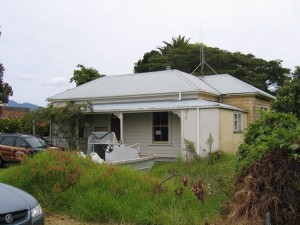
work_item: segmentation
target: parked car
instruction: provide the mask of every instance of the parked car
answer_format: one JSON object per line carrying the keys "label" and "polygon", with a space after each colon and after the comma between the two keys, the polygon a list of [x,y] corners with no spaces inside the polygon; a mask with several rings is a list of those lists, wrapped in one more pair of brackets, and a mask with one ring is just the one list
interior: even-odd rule
{"label": "parked car", "polygon": [[41,136],[37,135],[34,135],[37,137],[41,139],[46,143],[48,148],[53,149],[57,149],[63,151],[66,149],[63,147],[54,145],[52,142]]}
{"label": "parked car", "polygon": [[31,155],[40,151],[42,151],[48,148],[48,144],[40,138],[37,137],[33,135],[23,134],[0,134],[0,167],[3,167],[5,163],[12,163],[19,162],[23,160],[24,155]]}
{"label": "parked car", "polygon": [[40,225],[44,225],[44,215],[41,207],[37,200],[33,196],[28,193],[17,188],[0,182],[0,224],[5,224]]}

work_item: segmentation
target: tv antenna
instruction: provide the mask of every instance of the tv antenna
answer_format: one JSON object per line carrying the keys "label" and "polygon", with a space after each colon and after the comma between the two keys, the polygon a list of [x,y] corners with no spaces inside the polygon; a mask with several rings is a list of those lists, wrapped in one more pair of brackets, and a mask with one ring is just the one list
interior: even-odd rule
{"label": "tv antenna", "polygon": [[201,65],[201,75],[204,75],[204,65],[208,66],[216,75],[218,75],[216,71],[210,66],[205,61],[204,48],[204,44],[202,43],[200,47],[200,63],[196,68],[191,74],[193,74]]}

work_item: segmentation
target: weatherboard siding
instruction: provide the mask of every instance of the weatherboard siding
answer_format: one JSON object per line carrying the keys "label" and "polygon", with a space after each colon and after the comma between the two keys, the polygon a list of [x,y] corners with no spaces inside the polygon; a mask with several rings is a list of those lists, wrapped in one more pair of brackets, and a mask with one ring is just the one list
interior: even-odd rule
{"label": "weatherboard siding", "polygon": [[152,143],[152,113],[129,113],[123,115],[124,123],[124,144],[131,145],[136,143],[140,143],[140,148],[142,153],[148,153],[155,154],[159,157],[169,158],[173,158],[178,157],[181,148],[180,129],[180,121],[179,117],[171,112],[169,112],[169,143],[162,144]]}
{"label": "weatherboard siding", "polygon": [[102,129],[102,131],[105,131],[106,128],[106,131],[110,131],[110,115],[106,114],[97,114],[93,116],[93,126],[94,126],[92,131],[99,131],[99,129]]}

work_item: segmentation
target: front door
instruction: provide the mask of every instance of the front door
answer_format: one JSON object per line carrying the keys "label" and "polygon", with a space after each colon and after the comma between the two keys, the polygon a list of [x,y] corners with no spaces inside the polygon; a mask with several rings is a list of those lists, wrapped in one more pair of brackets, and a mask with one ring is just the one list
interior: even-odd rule
{"label": "front door", "polygon": [[118,141],[120,141],[120,119],[116,117],[112,117],[114,118],[111,118],[111,132],[114,132]]}

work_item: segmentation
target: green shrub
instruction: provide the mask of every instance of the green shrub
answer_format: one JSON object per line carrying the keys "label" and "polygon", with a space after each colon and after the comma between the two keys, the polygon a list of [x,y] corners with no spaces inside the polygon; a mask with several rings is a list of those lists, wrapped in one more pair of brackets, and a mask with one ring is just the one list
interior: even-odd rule
{"label": "green shrub", "polygon": [[0,119],[0,133],[9,133],[20,132],[22,129],[22,120],[18,118],[3,118],[5,119]]}
{"label": "green shrub", "polygon": [[237,153],[237,157],[238,167],[241,168],[252,163],[255,160],[259,159],[267,153],[270,153],[275,150],[280,149],[287,146],[292,149],[297,149],[298,145],[294,143],[300,136],[300,121],[292,114],[279,113],[269,112],[265,112],[261,111],[261,118],[250,125],[246,130],[244,142],[240,145]]}

